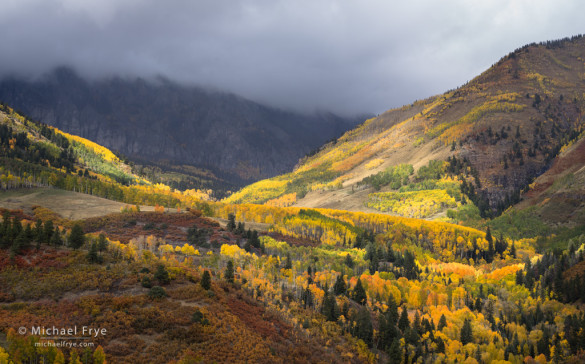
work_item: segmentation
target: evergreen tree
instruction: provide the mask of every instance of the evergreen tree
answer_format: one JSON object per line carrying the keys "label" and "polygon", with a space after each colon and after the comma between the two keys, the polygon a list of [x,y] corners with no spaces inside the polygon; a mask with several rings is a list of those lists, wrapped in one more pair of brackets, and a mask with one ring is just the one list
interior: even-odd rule
{"label": "evergreen tree", "polygon": [[63,241],[58,227],[53,233],[50,240],[50,244],[54,246],[59,246],[63,244]]}
{"label": "evergreen tree", "polygon": [[355,301],[361,305],[364,305],[367,301],[367,295],[359,277],[358,280],[353,290],[353,297],[352,297]]}
{"label": "evergreen tree", "polygon": [[415,328],[407,327],[405,332],[404,335],[405,341],[410,344],[415,345],[420,341],[420,337],[419,334],[413,329]]}
{"label": "evergreen tree", "polygon": [[106,250],[107,248],[108,242],[106,238],[105,234],[101,233],[98,238],[98,241],[97,246],[99,251],[102,252]]}
{"label": "evergreen tree", "polygon": [[236,228],[235,215],[231,213],[229,214],[228,215],[228,222],[226,227],[228,231],[233,232]]}
{"label": "evergreen tree", "polygon": [[259,248],[260,246],[260,241],[258,235],[258,231],[256,230],[252,230],[250,236],[249,241],[252,246],[256,248]]}
{"label": "evergreen tree", "polygon": [[49,220],[45,222],[41,240],[41,243],[48,244],[49,244],[54,231],[54,226],[52,220]]}
{"label": "evergreen tree", "polygon": [[18,236],[14,239],[11,248],[11,254],[12,256],[20,254],[25,248],[28,244],[26,235],[24,231],[21,231]]}
{"label": "evergreen tree", "polygon": [[98,248],[96,243],[92,243],[89,251],[87,255],[87,258],[90,263],[99,263],[101,262],[101,258],[98,254]]}
{"label": "evergreen tree", "polygon": [[399,338],[394,338],[388,352],[388,363],[391,364],[400,364],[402,360],[402,351],[401,351]]}
{"label": "evergreen tree", "polygon": [[490,228],[488,225],[485,238],[488,243],[493,243],[493,239]]}
{"label": "evergreen tree", "polygon": [[392,324],[392,325],[396,325],[399,317],[398,310],[398,308],[394,299],[392,295],[390,295],[388,302],[388,307],[386,311],[388,319],[389,319]]}
{"label": "evergreen tree", "polygon": [[234,282],[234,267],[233,262],[232,260],[228,260],[224,273],[224,277],[227,282],[232,283]]}
{"label": "evergreen tree", "polygon": [[327,290],[325,290],[325,295],[323,301],[321,312],[325,317],[327,321],[331,321],[336,322],[339,316],[339,309],[334,295]]}
{"label": "evergreen tree", "polygon": [[308,286],[307,286],[301,295],[301,300],[303,303],[303,308],[305,309],[309,308],[313,306],[313,296],[311,291],[310,291]]}
{"label": "evergreen tree", "polygon": [[73,227],[70,234],[69,239],[69,244],[72,248],[76,250],[82,247],[85,242],[85,236],[82,229],[81,225],[77,222]]}
{"label": "evergreen tree", "polygon": [[516,285],[523,285],[524,283],[524,279],[523,272],[521,269],[516,272]]}
{"label": "evergreen tree", "polygon": [[352,268],[354,267],[354,263],[352,258],[350,254],[347,254],[345,258],[344,263],[348,268]]}
{"label": "evergreen tree", "polygon": [[10,240],[12,241],[18,237],[18,236],[23,230],[22,224],[19,218],[15,216],[12,220],[11,236]]}
{"label": "evergreen tree", "polygon": [[292,263],[290,253],[287,253],[286,258],[285,264],[284,265],[284,269],[292,269]]}
{"label": "evergreen tree", "polygon": [[163,264],[158,264],[157,269],[154,274],[154,278],[158,280],[161,285],[165,285],[169,283],[170,283],[170,277],[168,273],[168,272]]}
{"label": "evergreen tree", "polygon": [[8,211],[5,211],[3,215],[3,220],[1,225],[0,226],[0,248],[7,248],[10,246],[11,242],[11,233],[12,225],[10,219],[10,215]]}
{"label": "evergreen tree", "polygon": [[357,314],[356,325],[356,336],[364,341],[367,345],[371,347],[373,338],[373,328],[369,311],[366,307],[361,307]]}
{"label": "evergreen tree", "polygon": [[[27,224],[23,231],[25,238],[25,246],[22,248],[27,249],[28,249],[30,245],[30,244],[34,238],[33,232],[31,226],[31,224]],[[41,247],[39,246],[38,245],[37,250]]]}
{"label": "evergreen tree", "polygon": [[437,344],[437,353],[445,353],[445,345],[443,341],[440,337],[438,337],[436,342]]}
{"label": "evergreen tree", "polygon": [[418,311],[418,309],[415,313],[414,321],[413,322],[413,326],[412,326],[414,330],[418,335],[422,334],[421,329],[422,331],[420,320],[420,315]]}
{"label": "evergreen tree", "polygon": [[335,296],[336,295],[341,295],[345,294],[347,289],[345,281],[343,277],[343,274],[339,274],[337,277],[336,281],[333,288]]}
{"label": "evergreen tree", "polygon": [[410,327],[410,322],[408,317],[408,313],[405,305],[403,305],[402,311],[400,317],[398,321],[398,328],[402,331],[400,332],[405,333],[406,329]]}
{"label": "evergreen tree", "polygon": [[211,276],[208,270],[204,270],[201,281],[200,282],[201,286],[206,290],[209,290],[211,287]]}
{"label": "evergreen tree", "polygon": [[400,338],[400,333],[396,327],[397,313],[393,313],[390,307],[385,313],[380,315],[379,322],[379,347],[387,351],[393,343],[394,340]]}
{"label": "evergreen tree", "polygon": [[237,226],[234,232],[239,235],[241,235],[245,233],[245,226],[243,222],[239,222],[238,221]]}
{"label": "evergreen tree", "polygon": [[437,325],[437,330],[440,331],[445,327],[447,326],[446,318],[444,314],[442,314],[439,320],[438,327]]}
{"label": "evergreen tree", "polygon": [[482,360],[480,347],[481,346],[477,345],[474,358],[476,359],[478,363],[482,363]]}
{"label": "evergreen tree", "polygon": [[463,346],[464,345],[473,342],[473,335],[472,331],[471,322],[469,319],[465,319],[463,326],[461,329],[460,334],[460,340]]}

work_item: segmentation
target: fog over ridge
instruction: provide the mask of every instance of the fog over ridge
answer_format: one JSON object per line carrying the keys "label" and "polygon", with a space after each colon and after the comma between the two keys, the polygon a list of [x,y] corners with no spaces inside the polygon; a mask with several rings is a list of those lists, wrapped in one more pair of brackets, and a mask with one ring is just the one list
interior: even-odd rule
{"label": "fog over ridge", "polygon": [[585,3],[578,1],[513,1],[497,0],[488,2],[419,0],[406,2],[319,0],[315,1],[247,0],[239,2],[178,0],[169,2],[128,0],[8,0],[1,3],[0,30],[2,37],[0,57],[0,77],[12,74],[35,77],[63,65],[71,66],[86,78],[97,78],[114,75],[151,78],[161,75],[173,81],[233,92],[249,99],[283,108],[303,111],[328,110],[339,113],[379,112],[459,86],[484,70],[510,51],[524,44],[585,33],[581,15],[585,13]]}

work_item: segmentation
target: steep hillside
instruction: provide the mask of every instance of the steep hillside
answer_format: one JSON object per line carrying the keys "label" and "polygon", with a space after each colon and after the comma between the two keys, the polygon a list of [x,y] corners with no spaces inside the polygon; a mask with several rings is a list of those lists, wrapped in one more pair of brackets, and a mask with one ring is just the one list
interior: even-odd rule
{"label": "steep hillside", "polygon": [[91,140],[120,153],[141,164],[154,164],[163,169],[201,177],[204,181],[191,187],[231,189],[236,185],[275,175],[291,169],[300,157],[363,120],[348,120],[329,113],[306,115],[274,109],[231,94],[209,91],[194,87],[184,87],[165,80],[150,81],[113,78],[90,82],[83,79],[70,69],[61,68],[39,80],[30,82],[15,78],[6,79],[0,82],[0,99],[30,116],[68,132]]}
{"label": "steep hillside", "polygon": [[[28,163],[37,167],[42,167],[59,171],[69,174],[75,173],[79,176],[100,179],[107,182],[114,182],[122,184],[143,184],[148,182],[131,173],[131,168],[108,149],[86,139],[66,133],[42,123],[31,120],[15,111],[7,105],[0,104],[0,155],[4,160],[5,166],[9,168],[11,164],[17,164]],[[31,183],[37,182],[31,179]]]}
{"label": "steep hillside", "polygon": [[535,206],[537,215],[549,222],[556,224],[569,224],[573,225],[577,222],[585,222],[585,138],[581,138],[573,144],[566,146],[553,163],[550,169],[536,179],[529,190],[524,196],[523,201],[516,206],[517,210]]}
{"label": "steep hillside", "polygon": [[0,103],[0,189],[5,190],[23,188],[50,187],[92,195],[129,204],[174,207],[182,204],[190,207],[202,200],[209,199],[209,191],[204,191],[192,189],[181,192],[172,189],[164,184],[154,183],[133,173],[132,168],[121,160],[110,150],[89,140],[63,132],[58,129],[30,119],[16,112],[8,106]]}
{"label": "steep hillside", "polygon": [[[404,183],[392,186],[389,182],[374,185],[366,177],[382,172],[387,175],[399,164],[412,165],[415,171],[433,160],[446,161],[454,156],[457,160],[435,177],[433,182],[448,182],[447,177],[460,184],[465,179],[464,193],[478,208],[482,216],[493,216],[519,200],[522,191],[526,190],[531,182],[551,166],[563,145],[575,140],[583,129],[583,110],[585,106],[585,38],[578,36],[571,39],[528,45],[506,56],[484,73],[458,89],[387,112],[364,123],[323,148],[316,154],[302,161],[292,173],[256,183],[230,196],[227,202],[250,202],[373,211],[367,200],[385,198],[389,195],[371,195],[375,192],[405,192],[437,189],[414,184],[422,180],[414,173]],[[440,217],[445,208],[425,217]],[[408,199],[413,196],[394,196],[390,198]]]}

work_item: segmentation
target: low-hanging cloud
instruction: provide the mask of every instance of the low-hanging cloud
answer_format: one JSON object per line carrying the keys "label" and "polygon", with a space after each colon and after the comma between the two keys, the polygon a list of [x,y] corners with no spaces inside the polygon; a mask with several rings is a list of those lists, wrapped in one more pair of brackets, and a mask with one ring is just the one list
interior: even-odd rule
{"label": "low-hanging cloud", "polygon": [[585,3],[578,0],[543,1],[515,0],[474,1],[434,0],[385,1],[365,0],[285,0],[203,1],[178,0],[170,1],[144,0],[6,0],[0,6],[0,76],[11,74],[36,77],[60,65],[70,65],[87,78],[117,75],[148,78],[160,75],[182,83],[206,86],[233,92],[254,100],[285,108],[308,111],[319,109],[341,113],[378,112],[457,87],[487,68],[505,54],[524,44],[583,33],[582,15],[585,11]]}

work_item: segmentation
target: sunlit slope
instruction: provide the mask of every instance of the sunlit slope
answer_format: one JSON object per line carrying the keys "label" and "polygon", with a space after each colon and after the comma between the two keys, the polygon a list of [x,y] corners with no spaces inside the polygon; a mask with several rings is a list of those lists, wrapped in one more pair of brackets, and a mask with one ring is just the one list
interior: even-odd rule
{"label": "sunlit slope", "polygon": [[[468,169],[477,171],[477,181],[474,185],[476,200],[483,215],[496,214],[518,201],[520,195],[534,179],[549,168],[563,146],[576,139],[582,131],[585,87],[585,38],[575,37],[570,39],[526,46],[504,57],[484,73],[460,88],[396,109],[390,110],[346,133],[336,141],[323,146],[319,152],[300,161],[293,172],[253,184],[233,194],[224,201],[234,203],[262,203],[284,206],[289,205],[343,209],[371,212],[376,210],[366,205],[372,193],[398,191],[390,185],[383,185],[379,191],[361,181],[365,178],[401,164],[412,165],[415,171],[408,182],[416,182],[416,170],[434,160],[445,160],[452,156],[469,162]],[[446,213],[444,209],[425,218],[443,217]]]}
{"label": "sunlit slope", "polygon": [[66,133],[56,128],[26,118],[7,106],[3,106],[0,110],[0,123],[3,129],[3,139],[7,140],[6,151],[1,156],[70,172],[79,172],[79,175],[92,175],[103,180],[126,184],[147,182],[132,173],[130,167],[122,161],[110,150],[84,138]]}
{"label": "sunlit slope", "polygon": [[40,122],[32,120],[20,114],[7,105],[0,104],[0,188],[4,190],[37,187],[55,187],[60,189],[83,193],[126,203],[153,206],[157,204],[169,207],[174,207],[180,204],[191,206],[202,199],[208,198],[207,192],[197,190],[175,191],[163,184],[151,182],[133,173],[132,168],[107,148],[86,139],[66,133]]}

